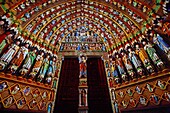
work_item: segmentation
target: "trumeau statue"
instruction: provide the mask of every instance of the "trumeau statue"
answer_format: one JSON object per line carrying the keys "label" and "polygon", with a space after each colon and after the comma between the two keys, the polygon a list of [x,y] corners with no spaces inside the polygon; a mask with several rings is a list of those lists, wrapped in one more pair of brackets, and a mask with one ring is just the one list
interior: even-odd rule
{"label": "trumeau statue", "polygon": [[87,71],[86,67],[87,69],[87,64],[86,63],[87,57],[83,55],[80,55],[79,58],[80,72],[80,77],[79,75],[80,79],[82,77],[87,77]]}

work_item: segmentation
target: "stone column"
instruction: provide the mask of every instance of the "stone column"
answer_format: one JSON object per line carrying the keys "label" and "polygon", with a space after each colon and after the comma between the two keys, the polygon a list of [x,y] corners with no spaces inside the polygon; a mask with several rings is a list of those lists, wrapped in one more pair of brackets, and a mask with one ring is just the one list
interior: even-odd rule
{"label": "stone column", "polygon": [[80,75],[79,73],[79,88],[78,86],[79,92],[79,103],[78,112],[81,113],[88,113],[88,100],[87,98],[89,97],[87,96],[88,94],[87,78],[87,66],[86,62],[87,58],[86,56],[81,54],[79,57]]}

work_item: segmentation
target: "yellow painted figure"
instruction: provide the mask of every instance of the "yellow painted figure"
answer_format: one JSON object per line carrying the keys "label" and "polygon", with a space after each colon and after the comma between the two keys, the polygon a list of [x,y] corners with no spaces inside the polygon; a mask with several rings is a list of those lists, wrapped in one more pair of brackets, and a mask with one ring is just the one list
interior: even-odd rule
{"label": "yellow painted figure", "polygon": [[140,47],[139,44],[137,44],[135,45],[136,49],[135,51],[136,53],[139,57],[144,65],[147,69],[148,71],[152,73],[154,70],[151,64],[148,56],[145,50],[143,49],[145,48]]}

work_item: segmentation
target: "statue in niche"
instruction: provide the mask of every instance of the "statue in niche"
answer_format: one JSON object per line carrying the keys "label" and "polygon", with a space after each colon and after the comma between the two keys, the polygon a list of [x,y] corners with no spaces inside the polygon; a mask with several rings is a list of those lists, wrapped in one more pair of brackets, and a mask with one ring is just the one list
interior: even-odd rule
{"label": "statue in niche", "polygon": [[135,79],[135,71],[134,73],[132,65],[128,56],[125,52],[124,50],[121,50],[122,61],[123,61],[127,70],[129,75],[130,75],[131,79]]}
{"label": "statue in niche", "polygon": [[7,23],[6,25],[7,21],[4,19],[0,18],[0,30],[1,28],[5,30],[7,29]]}
{"label": "statue in niche", "polygon": [[163,98],[167,100],[168,101],[170,101],[170,93],[169,92],[165,92],[163,96]]}
{"label": "statue in niche", "polygon": [[9,32],[7,32],[5,33],[1,35],[0,34],[1,39],[5,39],[0,43],[0,55],[4,49],[8,43],[9,44],[10,44],[12,40],[13,34]]}
{"label": "statue in niche", "polygon": [[60,51],[63,51],[64,49],[65,44],[61,44],[60,49]]}
{"label": "statue in niche", "polygon": [[27,56],[26,57],[23,65],[21,71],[20,69],[20,74],[23,76],[25,76],[28,72],[33,64],[36,57],[36,55],[37,49],[33,49],[35,50],[28,52]]}
{"label": "statue in niche", "polygon": [[38,83],[39,82],[43,82],[45,76],[47,72],[49,65],[49,61],[50,55],[47,55],[45,59],[44,59],[41,67],[40,72],[37,78]]}
{"label": "statue in niche", "polygon": [[148,54],[151,59],[154,63],[159,69],[163,69],[164,68],[164,64],[160,58],[158,56],[155,49],[154,49],[150,43],[143,39],[142,42],[142,43],[144,46],[144,48]]}
{"label": "statue in niche", "polygon": [[114,103],[115,113],[119,113],[118,103],[115,101]]}
{"label": "statue in niche", "polygon": [[11,88],[11,94],[15,94],[20,90],[19,85],[17,85]]}
{"label": "statue in niche", "polygon": [[46,103],[43,99],[40,103],[40,109],[43,109],[41,110],[45,109],[46,105]]}
{"label": "statue in niche", "polygon": [[133,108],[134,107],[136,106],[136,101],[132,98],[130,98],[129,102]]}
{"label": "statue in niche", "polygon": [[85,50],[88,51],[89,49],[89,45],[87,44],[85,44]]}
{"label": "statue in niche", "polygon": [[128,78],[127,79],[127,74],[126,74],[124,66],[121,58],[118,53],[115,53],[116,65],[121,76],[122,80],[126,82]]}
{"label": "statue in niche", "polygon": [[150,101],[154,102],[155,104],[159,104],[159,97],[154,94],[152,94],[150,98]]}
{"label": "statue in niche", "polygon": [[148,92],[153,92],[153,86],[151,86],[151,85],[147,83],[146,86],[146,88],[150,91]]}
{"label": "statue in niche", "polygon": [[39,96],[40,93],[37,88],[35,91],[34,89],[33,96],[35,99],[38,95]]}
{"label": "statue in niche", "polygon": [[139,101],[142,105],[146,106],[147,105],[147,101],[145,97],[141,96],[140,95]]}
{"label": "statue in niche", "polygon": [[106,48],[104,44],[100,45],[102,46],[101,49],[101,50],[105,52],[106,50]]}
{"label": "statue in niche", "polygon": [[113,79],[111,78],[109,78],[109,86],[112,87],[113,87]]}
{"label": "statue in niche", "polygon": [[23,94],[26,96],[28,96],[30,92],[30,87],[25,87],[23,91]]}
{"label": "statue in niche", "polygon": [[129,103],[123,100],[122,102],[121,102],[123,107],[126,108],[128,104]]}
{"label": "statue in niche", "polygon": [[50,60],[48,69],[47,74],[46,82],[49,84],[51,84],[52,80],[52,79],[55,75],[56,69],[57,68],[56,65],[56,58],[54,57]]}
{"label": "statue in niche", "polygon": [[6,82],[2,82],[0,85],[0,92],[4,91],[4,90],[8,87]]}
{"label": "statue in niche", "polygon": [[26,102],[24,98],[20,99],[17,103],[18,107],[21,108],[25,103],[26,105]]}
{"label": "statue in niche", "polygon": [[124,97],[124,93],[125,92],[121,91],[117,94],[119,94],[122,99]]}
{"label": "statue in niche", "polygon": [[163,39],[159,34],[154,34],[153,40],[153,44],[154,42],[157,46],[158,45],[159,48],[168,56],[168,60],[170,60],[170,47]]}
{"label": "statue in niche", "polygon": [[29,44],[27,43],[26,42],[25,46],[20,47],[20,48],[17,54],[12,61],[10,67],[9,68],[12,73],[15,73],[18,68],[21,64],[25,58],[28,52],[28,50]]}
{"label": "statue in niche", "polygon": [[132,4],[132,0],[128,0],[128,3],[131,4]]}
{"label": "statue in niche", "polygon": [[116,98],[115,99],[115,94],[114,89],[111,89],[112,99],[114,102]]}
{"label": "statue in niche", "polygon": [[153,73],[154,71],[154,69],[152,65],[146,52],[144,49],[145,48],[140,47],[139,43],[135,43],[134,45],[136,50],[135,51],[137,55],[138,55],[145,67],[148,71],[149,73]]}
{"label": "statue in niche", "polygon": [[133,95],[133,91],[131,89],[127,89],[127,91],[126,91],[130,97],[131,96]]}
{"label": "statue in niche", "polygon": [[27,25],[26,30],[28,30],[30,32],[32,29],[33,25],[32,24],[28,24],[30,25]]}
{"label": "statue in niche", "polygon": [[110,64],[111,71],[112,75],[114,78],[116,82],[116,83],[120,83],[120,78],[119,78],[117,69],[115,59],[113,59]]}
{"label": "statue in niche", "polygon": [[145,6],[143,6],[142,10],[144,13],[147,12],[148,8]]}
{"label": "statue in niche", "polygon": [[47,113],[51,113],[52,105],[51,101],[48,105],[47,112]]}
{"label": "statue in niche", "polygon": [[10,48],[4,53],[0,59],[0,70],[4,70],[5,68],[11,61],[14,57],[18,51],[20,47],[19,48],[20,41],[16,41],[16,43],[15,43],[8,47]]}
{"label": "statue in niche", "polygon": [[110,68],[109,67],[108,61],[105,61],[105,64],[106,68]]}
{"label": "statue in niche", "polygon": [[57,79],[54,79],[53,82],[52,88],[56,88],[57,84]]}
{"label": "statue in niche", "polygon": [[4,104],[6,106],[10,106],[14,101],[13,97],[11,95],[9,98],[5,99]]}
{"label": "statue in niche", "polygon": [[86,63],[87,57],[84,55],[80,55],[78,59],[79,59],[80,71],[80,73],[79,78],[86,77],[87,77],[87,71],[86,67],[87,69],[87,64]]}
{"label": "statue in niche", "polygon": [[82,89],[81,92],[81,106],[86,106],[86,96],[87,94],[85,89]]}
{"label": "statue in niche", "polygon": [[29,14],[31,13],[25,13],[24,17],[25,16],[28,20],[29,19],[31,15]]}
{"label": "statue in niche", "polygon": [[157,84],[161,89],[165,89],[165,83],[159,80],[158,79]]}
{"label": "statue in niche", "polygon": [[79,44],[78,43],[77,48],[76,50],[80,51],[81,49],[81,45]]}
{"label": "statue in niche", "polygon": [[140,87],[139,89],[139,85],[138,87],[137,85],[135,89],[138,94],[142,94],[142,91]]}
{"label": "statue in niche", "polygon": [[42,97],[43,99],[47,98],[47,92],[43,92]]}
{"label": "statue in niche", "polygon": [[136,69],[138,74],[141,76],[143,76],[143,72],[144,70],[142,68],[142,64],[138,57],[137,56],[135,52],[135,50],[134,52],[130,46],[128,46],[127,49],[129,53],[128,55],[130,60],[133,64]]}
{"label": "statue in niche", "polygon": [[110,70],[111,69],[107,69],[107,76],[110,77],[111,77]]}
{"label": "statue in niche", "polygon": [[35,107],[37,103],[35,99],[34,99],[30,102],[29,106],[32,108],[34,108]]}
{"label": "statue in niche", "polygon": [[36,60],[32,70],[29,75],[29,78],[34,79],[35,79],[35,77],[39,71],[43,62],[44,57],[44,53],[42,50],[40,55],[39,53],[38,56],[37,55]]}

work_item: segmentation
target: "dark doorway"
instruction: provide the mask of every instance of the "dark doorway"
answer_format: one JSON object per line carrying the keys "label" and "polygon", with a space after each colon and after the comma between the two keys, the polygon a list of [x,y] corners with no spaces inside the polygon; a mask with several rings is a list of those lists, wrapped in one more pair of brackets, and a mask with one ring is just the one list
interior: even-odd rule
{"label": "dark doorway", "polygon": [[88,58],[87,63],[87,70],[88,86],[88,97],[89,113],[113,113],[112,109],[111,104],[109,93],[106,77],[104,66],[104,64],[101,58]]}
{"label": "dark doorway", "polygon": [[62,63],[61,71],[60,75],[58,88],[57,93],[55,105],[54,113],[78,113],[78,105],[79,97],[78,99],[79,94],[78,90],[79,80],[79,65],[78,58],[64,58],[64,61]]}
{"label": "dark doorway", "polygon": [[[78,101],[79,92],[78,94],[79,76],[79,65],[78,58],[65,58],[62,65],[59,81],[59,84],[57,93],[55,106],[54,113],[78,113]],[[88,97],[89,113],[112,113],[112,109],[110,99],[108,88],[105,71],[104,68],[104,64],[101,58],[88,58],[87,63],[87,68],[88,88]]]}

